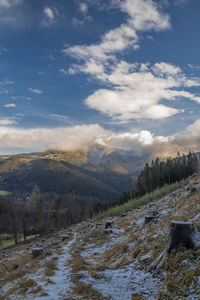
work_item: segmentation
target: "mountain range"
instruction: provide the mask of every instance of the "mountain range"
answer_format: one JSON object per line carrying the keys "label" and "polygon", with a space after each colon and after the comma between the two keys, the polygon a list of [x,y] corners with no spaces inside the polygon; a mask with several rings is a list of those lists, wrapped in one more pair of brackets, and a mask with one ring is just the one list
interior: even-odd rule
{"label": "mountain range", "polygon": [[33,193],[36,187],[42,197],[47,201],[51,201],[55,195],[65,195],[71,189],[76,196],[83,197],[91,197],[98,201],[110,201],[117,200],[122,192],[127,191],[130,178],[134,181],[146,161],[150,158],[148,154],[140,156],[132,151],[126,151],[118,149],[108,151],[104,146],[97,146],[87,151],[83,150],[73,151],[49,151],[37,153],[24,154],[8,156],[0,156],[0,190],[6,192],[14,198],[23,201]]}

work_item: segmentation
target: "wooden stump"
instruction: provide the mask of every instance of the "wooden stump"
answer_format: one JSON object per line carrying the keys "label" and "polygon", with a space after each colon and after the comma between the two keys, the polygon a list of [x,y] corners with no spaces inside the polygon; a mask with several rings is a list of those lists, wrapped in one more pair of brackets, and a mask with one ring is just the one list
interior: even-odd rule
{"label": "wooden stump", "polygon": [[104,228],[104,233],[108,235],[113,233],[113,230],[110,228],[106,228],[105,230]]}
{"label": "wooden stump", "polygon": [[102,223],[97,223],[96,226],[96,228],[98,228],[102,226]]}
{"label": "wooden stump", "polygon": [[32,251],[32,257],[35,258],[36,258],[42,255],[43,251],[43,248],[33,248]]}
{"label": "wooden stump", "polygon": [[63,241],[71,239],[70,238],[70,236],[68,235],[63,235],[61,236],[62,240]]}
{"label": "wooden stump", "polygon": [[157,216],[145,216],[144,224],[146,225],[153,221],[155,221],[157,218]]}
{"label": "wooden stump", "polygon": [[149,208],[151,209],[156,207],[156,204],[154,203],[149,203]]}
{"label": "wooden stump", "polygon": [[190,222],[175,221],[171,221],[170,230],[170,236],[169,240],[168,253],[170,253],[172,249],[177,249],[181,247],[190,248],[195,248],[195,244],[193,240],[193,236],[195,232],[194,225]]}
{"label": "wooden stump", "polygon": [[154,262],[150,265],[149,270],[150,271],[156,268],[156,269],[162,267],[166,257],[173,249],[177,249],[181,247],[183,247],[191,249],[196,248],[200,248],[200,232],[195,228],[193,223],[192,222],[172,221],[171,221],[169,238],[165,248],[163,252],[156,258]]}
{"label": "wooden stump", "polygon": [[153,216],[158,217],[160,216],[160,212],[156,211],[155,209],[152,213]]}
{"label": "wooden stump", "polygon": [[105,225],[105,229],[112,228],[113,222],[112,220],[108,220]]}

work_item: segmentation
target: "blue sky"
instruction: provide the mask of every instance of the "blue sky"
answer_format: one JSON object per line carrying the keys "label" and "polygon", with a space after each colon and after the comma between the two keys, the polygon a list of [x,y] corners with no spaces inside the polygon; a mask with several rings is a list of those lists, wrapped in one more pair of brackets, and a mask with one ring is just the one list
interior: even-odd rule
{"label": "blue sky", "polygon": [[0,154],[5,154],[34,151],[41,151],[51,148],[66,150],[89,147],[99,143],[108,147],[131,149],[135,151],[149,150],[156,154],[172,154],[177,151],[199,150],[200,134],[200,43],[199,35],[200,21],[199,15],[200,2],[196,0],[162,0],[158,1],[144,0],[45,0],[0,0]]}

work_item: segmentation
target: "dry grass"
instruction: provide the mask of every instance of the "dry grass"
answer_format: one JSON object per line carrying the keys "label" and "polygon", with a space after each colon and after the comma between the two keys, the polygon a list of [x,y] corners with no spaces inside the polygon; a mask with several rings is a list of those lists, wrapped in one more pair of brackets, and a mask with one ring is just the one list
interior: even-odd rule
{"label": "dry grass", "polygon": [[138,247],[134,248],[134,249],[132,253],[132,256],[134,259],[137,258],[140,253],[141,253],[142,249],[141,247]]}
{"label": "dry grass", "polygon": [[89,285],[82,282],[81,281],[77,281],[73,289],[73,292],[81,297],[81,298],[78,299],[90,300],[88,299],[94,300],[92,299],[99,300],[103,300],[105,299],[99,291]]}
{"label": "dry grass", "polygon": [[115,244],[111,249],[105,251],[103,255],[104,259],[106,262],[110,262],[114,260],[115,261],[117,257],[118,257],[128,252],[129,247],[128,244],[120,243]]}
{"label": "dry grass", "polygon": [[53,252],[52,249],[46,249],[44,253],[44,255],[45,257],[50,256],[54,253]]}
{"label": "dry grass", "polygon": [[143,300],[143,298],[141,296],[137,295],[134,296],[134,294],[131,299],[132,300]]}
{"label": "dry grass", "polygon": [[82,270],[86,270],[87,269],[89,265],[83,257],[78,253],[73,253],[71,259],[67,261],[67,264],[71,265],[72,269],[72,273],[76,273]]}
{"label": "dry grass", "polygon": [[56,263],[56,261],[52,260],[48,261],[47,261],[44,266],[45,267],[46,267],[44,274],[47,276],[53,276],[55,274],[55,270],[58,270]]}
{"label": "dry grass", "polygon": [[115,269],[120,269],[129,264],[130,263],[132,262],[126,257],[122,257],[117,263],[115,266]]}
{"label": "dry grass", "polygon": [[164,265],[167,270],[167,276],[165,282],[166,290],[164,294],[171,294],[174,300],[177,295],[181,298],[177,299],[185,299],[184,297],[190,296],[190,288],[193,288],[194,290],[198,290],[198,277],[200,274],[200,264],[197,263],[199,255],[199,251],[188,250],[183,248],[176,252],[173,251],[166,260]]}
{"label": "dry grass", "polygon": [[[23,266],[30,262],[32,259],[33,258],[29,255],[25,253],[21,255],[16,255],[14,259],[12,260],[5,260],[3,263],[7,268],[10,272],[15,270],[17,269],[21,266]],[[4,268],[4,274],[5,272],[5,266]]]}
{"label": "dry grass", "polygon": [[26,293],[30,288],[33,288],[37,286],[37,283],[32,279],[28,279],[26,280],[22,280],[18,283],[18,287],[22,293]]}
{"label": "dry grass", "polygon": [[104,278],[104,274],[97,272],[93,269],[89,269],[88,271],[91,277],[96,278],[94,279],[99,279]]}

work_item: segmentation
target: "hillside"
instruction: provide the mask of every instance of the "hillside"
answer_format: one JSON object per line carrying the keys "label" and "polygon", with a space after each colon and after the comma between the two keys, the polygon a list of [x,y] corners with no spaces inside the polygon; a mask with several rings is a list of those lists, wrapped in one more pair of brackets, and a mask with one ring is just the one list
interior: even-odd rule
{"label": "hillside", "polygon": [[[13,300],[20,299],[63,299],[73,300],[77,299],[114,300],[172,300],[176,299],[195,300],[200,299],[200,267],[199,263],[200,255],[200,193],[200,176],[191,176],[188,184],[160,199],[155,199],[154,203],[138,207],[118,217],[109,218],[109,222],[112,222],[112,232],[104,231],[105,225],[108,220],[89,220],[80,224],[74,225],[56,234],[35,240],[30,243],[7,250],[1,251],[0,269],[1,291],[0,298]],[[163,264],[158,264],[159,258],[165,248],[170,232],[169,225],[172,220],[192,222],[196,229],[195,234],[195,249],[180,248],[163,257]],[[33,259],[30,254],[35,247],[43,249],[43,256]],[[157,212],[154,221],[144,224],[145,217],[154,214],[153,210]]]}
{"label": "hillside", "polygon": [[87,152],[81,150],[72,152],[50,151],[39,153],[16,155],[8,157],[1,157],[0,162],[0,190],[13,193],[12,198],[25,201],[27,197],[31,196],[34,186],[38,185],[42,198],[49,202],[53,199],[55,194],[60,195],[65,195],[72,187],[73,193],[81,198],[92,197],[97,201],[110,201],[118,199],[121,193],[128,190],[128,181],[130,177],[134,178],[142,167],[147,157],[136,158],[135,153],[117,150],[108,154],[103,147],[96,147]]}

